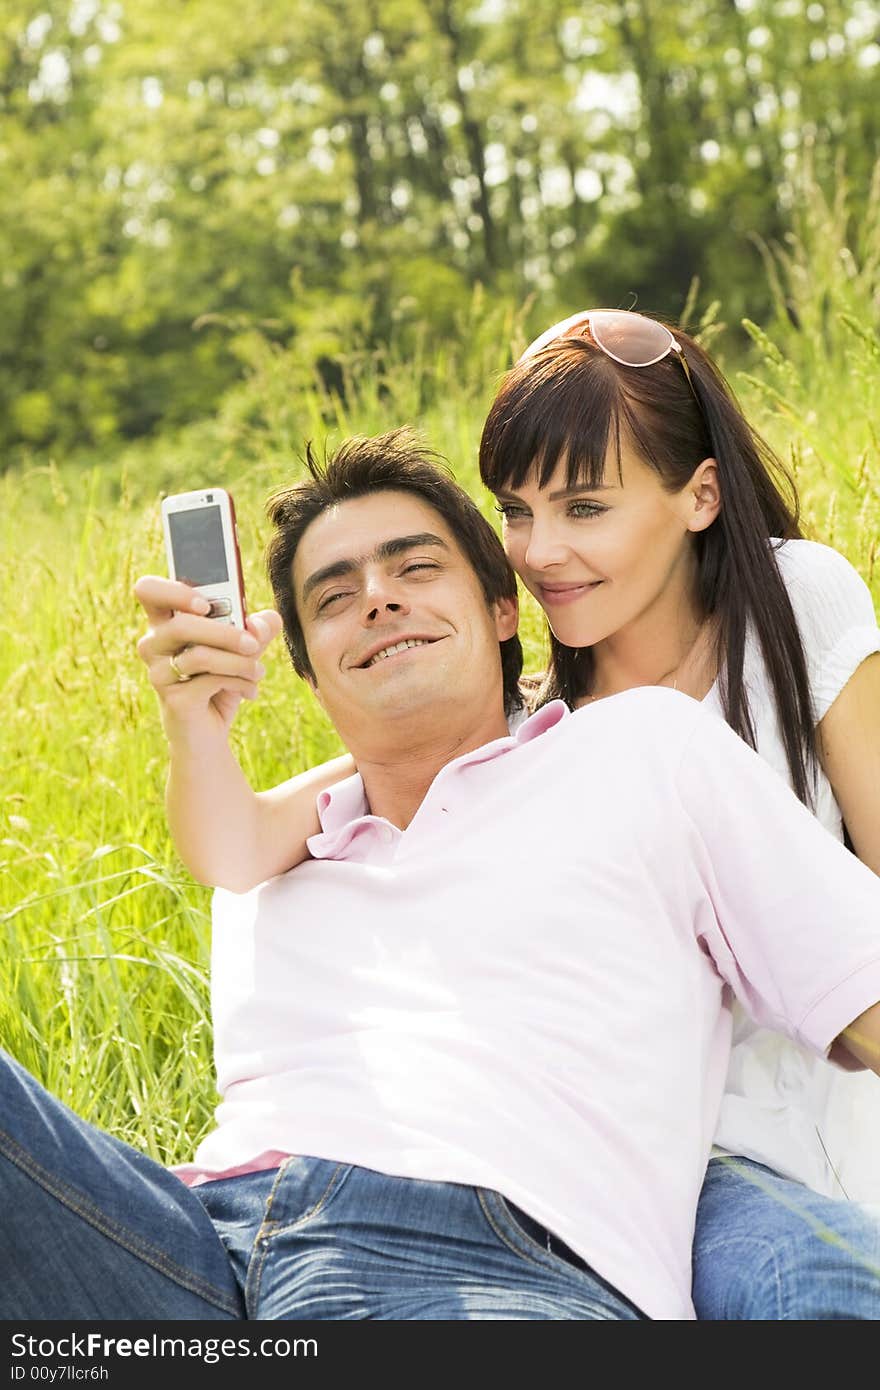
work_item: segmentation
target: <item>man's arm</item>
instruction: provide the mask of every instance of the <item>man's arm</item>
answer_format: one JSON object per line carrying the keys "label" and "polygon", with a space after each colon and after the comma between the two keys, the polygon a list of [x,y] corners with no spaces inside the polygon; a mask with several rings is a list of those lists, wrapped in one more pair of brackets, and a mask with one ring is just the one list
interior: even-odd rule
{"label": "man's arm", "polygon": [[299,774],[269,791],[254,793],[225,740],[202,743],[195,739],[183,744],[169,742],[170,757],[166,793],[166,808],[170,832],[182,861],[199,882],[242,894],[265,880],[292,869],[309,858],[306,840],[321,830],[315,805],[318,793],[355,772],[354,760],[347,754]]}
{"label": "man's arm", "polygon": [[[205,617],[199,595],[187,584],[147,575],[134,588],[151,625],[138,644],[138,654],[145,663],[158,698],[169,751],[166,804],[169,826],[177,851],[191,873],[203,883],[241,893],[307,859],[306,839],[319,830],[315,801],[318,792],[354,772],[353,760],[346,756],[306,772],[265,793],[254,793],[229,747],[229,731],[241,699],[255,699],[263,672],[259,657],[281,629],[280,616],[271,609],[249,617],[247,633]],[[175,655],[189,679],[180,681],[170,664]]]}
{"label": "man's arm", "polygon": [[711,712],[700,709],[676,776],[682,803],[701,847],[696,856],[709,910],[703,912],[698,930],[718,969],[756,1022],[786,1034],[849,1068],[866,1065],[879,1072],[878,1056],[872,1051],[880,1037],[874,1007],[880,1000],[880,878],[843,847],[796,798],[785,780]]}

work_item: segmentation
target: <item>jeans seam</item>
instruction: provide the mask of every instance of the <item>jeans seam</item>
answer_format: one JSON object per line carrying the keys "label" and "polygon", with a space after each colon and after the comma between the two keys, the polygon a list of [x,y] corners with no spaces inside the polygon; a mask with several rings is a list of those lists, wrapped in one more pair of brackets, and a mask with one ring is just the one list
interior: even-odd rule
{"label": "jeans seam", "polygon": [[254,1252],[248,1266],[244,1291],[245,1307],[247,1317],[252,1319],[257,1317],[257,1307],[260,1291],[263,1269],[269,1250],[269,1238],[258,1234],[254,1247]]}
{"label": "jeans seam", "polygon": [[171,1260],[163,1250],[112,1221],[81,1193],[47,1170],[8,1133],[0,1131],[0,1152],[43,1190],[100,1234],[169,1279],[236,1317],[240,1311],[238,1304],[200,1276]]}
{"label": "jeans seam", "polygon": [[294,1160],[294,1156],[290,1156],[279,1165],[266,1202],[262,1220],[257,1232],[252,1249],[253,1253],[247,1269],[244,1294],[246,1311],[249,1317],[256,1317],[256,1308],[259,1295],[263,1269],[268,1251],[272,1223],[270,1214],[273,1202],[285,1172]]}

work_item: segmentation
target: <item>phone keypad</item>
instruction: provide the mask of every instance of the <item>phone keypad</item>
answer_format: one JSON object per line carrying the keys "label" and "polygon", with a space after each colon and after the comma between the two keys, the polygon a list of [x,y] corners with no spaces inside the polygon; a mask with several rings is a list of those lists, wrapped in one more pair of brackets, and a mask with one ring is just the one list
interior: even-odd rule
{"label": "phone keypad", "polygon": [[216,598],[211,601],[211,607],[207,616],[213,619],[224,619],[231,622],[232,605],[230,600],[225,598]]}

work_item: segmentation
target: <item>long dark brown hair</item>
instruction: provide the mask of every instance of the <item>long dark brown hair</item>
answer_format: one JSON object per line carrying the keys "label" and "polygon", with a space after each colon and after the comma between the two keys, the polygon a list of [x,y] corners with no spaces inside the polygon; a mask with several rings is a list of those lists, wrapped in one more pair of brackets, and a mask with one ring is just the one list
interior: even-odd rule
{"label": "long dark brown hair", "polygon": [[[609,444],[615,445],[619,465],[622,438],[628,439],[670,492],[681,491],[703,458],[716,458],[722,503],[718,518],[693,538],[697,560],[697,597],[704,613],[714,618],[722,705],[727,722],[753,748],[757,742],[742,672],[747,632],[754,629],[771,682],[792,783],[799,798],[809,804],[815,791],[816,741],[806,661],[796,619],[769,540],[800,538],[797,493],[792,479],[768,444],[750,427],[718,367],[690,336],[675,328],[689,365],[693,390],[675,353],[648,367],[620,366],[583,335],[561,338],[515,366],[505,375],[482,430],[479,455],[481,479],[491,491],[518,489],[531,477],[543,488],[563,460],[569,487],[595,488],[602,481]],[[551,633],[549,666],[538,699],[561,698],[573,705],[590,692],[595,671],[592,649],[564,647]]]}

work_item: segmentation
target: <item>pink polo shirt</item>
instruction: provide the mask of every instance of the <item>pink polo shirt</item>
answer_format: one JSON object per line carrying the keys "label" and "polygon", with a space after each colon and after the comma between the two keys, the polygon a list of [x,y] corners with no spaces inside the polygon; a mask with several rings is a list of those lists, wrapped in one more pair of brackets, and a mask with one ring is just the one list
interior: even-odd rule
{"label": "pink polo shirt", "polygon": [[653,1319],[692,1318],[690,1256],[695,1210],[716,1123],[729,1054],[732,991],[756,1019],[822,1054],[851,1020],[880,997],[880,881],[817,824],[777,776],[717,716],[676,691],[636,689],[569,714],[560,703],[548,706],[507,736],[451,762],[439,773],[406,831],[369,814],[358,776],[320,795],[321,833],[310,842],[313,860],[242,895],[215,893],[212,983],[219,1103],[215,1125],[180,1176],[190,1183],[300,1153],[418,1179],[458,1182],[496,1189],[552,1231]]}

